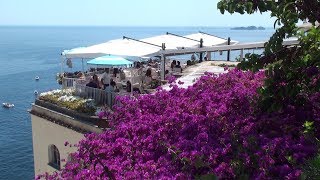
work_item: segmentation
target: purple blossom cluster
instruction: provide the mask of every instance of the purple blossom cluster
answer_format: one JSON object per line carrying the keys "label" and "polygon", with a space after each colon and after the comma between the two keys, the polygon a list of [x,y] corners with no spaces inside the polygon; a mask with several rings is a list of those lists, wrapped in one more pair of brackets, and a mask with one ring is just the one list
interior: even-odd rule
{"label": "purple blossom cluster", "polygon": [[101,117],[106,116],[112,123],[112,129],[100,134],[87,134],[83,140],[79,142],[77,151],[61,172],[43,177],[50,179],[177,179],[194,179],[210,174],[223,179],[245,178],[256,179],[280,179],[284,178],[291,179],[299,178],[302,172],[300,167],[305,160],[315,154],[317,149],[310,136],[304,133],[303,121],[307,117],[315,121],[315,127],[319,127],[320,113],[319,109],[320,95],[316,94],[312,97],[314,104],[310,104],[310,111],[300,111],[291,106],[288,111],[271,114],[259,111],[257,105],[259,96],[257,90],[262,87],[265,77],[264,72],[245,72],[235,69],[225,74],[217,75],[207,73],[203,76],[192,86],[184,90],[175,85],[168,91],[159,89],[154,95],[146,95],[135,97],[127,97],[117,98],[118,102],[112,113],[100,113]]}

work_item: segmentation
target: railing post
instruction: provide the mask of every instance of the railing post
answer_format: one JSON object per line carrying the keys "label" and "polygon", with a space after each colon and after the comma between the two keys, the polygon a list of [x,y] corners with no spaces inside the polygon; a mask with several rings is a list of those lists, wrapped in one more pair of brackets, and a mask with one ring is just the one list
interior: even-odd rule
{"label": "railing post", "polygon": [[165,43],[162,43],[162,48],[161,52],[162,50],[161,56],[160,67],[161,65],[160,77],[161,75],[161,80],[164,80],[165,78],[165,55],[162,53],[164,53],[166,46],[165,48]]}
{"label": "railing post", "polygon": [[[203,54],[204,53],[200,52],[199,62],[202,62],[203,60]],[[201,37],[200,42],[200,48],[204,47],[203,46],[203,40]]]}
{"label": "railing post", "polygon": [[[227,52],[227,61],[230,61],[230,48]],[[228,37],[227,45],[230,45],[231,41],[230,37]]]}
{"label": "railing post", "polygon": [[241,49],[240,57],[240,61],[244,60],[243,59],[243,51],[245,50]]}

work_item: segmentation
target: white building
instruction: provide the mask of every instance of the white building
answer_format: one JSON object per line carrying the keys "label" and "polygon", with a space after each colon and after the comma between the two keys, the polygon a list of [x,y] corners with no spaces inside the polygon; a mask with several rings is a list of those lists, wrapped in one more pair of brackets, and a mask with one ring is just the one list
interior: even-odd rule
{"label": "white building", "polygon": [[32,132],[34,159],[34,164],[35,176],[46,172],[51,173],[61,169],[69,158],[69,154],[76,151],[78,148],[69,145],[65,146],[66,142],[73,145],[78,143],[82,139],[84,138],[84,134],[90,132],[99,133],[103,132],[103,128],[98,128],[98,126],[106,126],[107,123],[102,124],[94,117],[86,117],[71,111],[64,113],[60,111],[67,111],[61,108],[52,106],[38,100],[34,103],[30,112],[32,124]]}

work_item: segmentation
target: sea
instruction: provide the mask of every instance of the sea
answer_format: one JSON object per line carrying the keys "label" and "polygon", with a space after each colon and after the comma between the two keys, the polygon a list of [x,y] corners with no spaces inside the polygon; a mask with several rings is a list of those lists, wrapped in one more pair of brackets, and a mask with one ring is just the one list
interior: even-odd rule
{"label": "sea", "polygon": [[[181,35],[187,35],[201,31],[221,37],[243,42],[263,41],[268,40],[274,31],[273,27],[262,30],[232,30],[228,27],[107,27],[85,27],[79,26],[69,27],[47,26],[49,27],[2,26],[0,29],[0,103],[6,102],[13,103],[15,106],[9,109],[0,107],[0,179],[31,179],[35,178],[34,171],[31,120],[28,110],[36,98],[34,91],[42,92],[60,88],[55,79],[57,73],[61,71],[61,51],[69,49],[88,46],[127,36],[138,39],[150,37],[157,35],[162,35],[168,32]],[[80,70],[82,67],[80,61],[74,60],[74,65],[72,69],[63,69],[69,72]],[[35,81],[36,76],[40,77],[40,81]]]}

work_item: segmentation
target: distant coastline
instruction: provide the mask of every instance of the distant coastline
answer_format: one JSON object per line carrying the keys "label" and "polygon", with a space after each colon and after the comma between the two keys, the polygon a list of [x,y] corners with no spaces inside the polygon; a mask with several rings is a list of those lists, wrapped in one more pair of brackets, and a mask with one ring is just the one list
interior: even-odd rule
{"label": "distant coastline", "polygon": [[258,27],[254,26],[248,26],[246,27],[235,27],[230,29],[233,30],[265,30],[265,28],[261,26]]}

